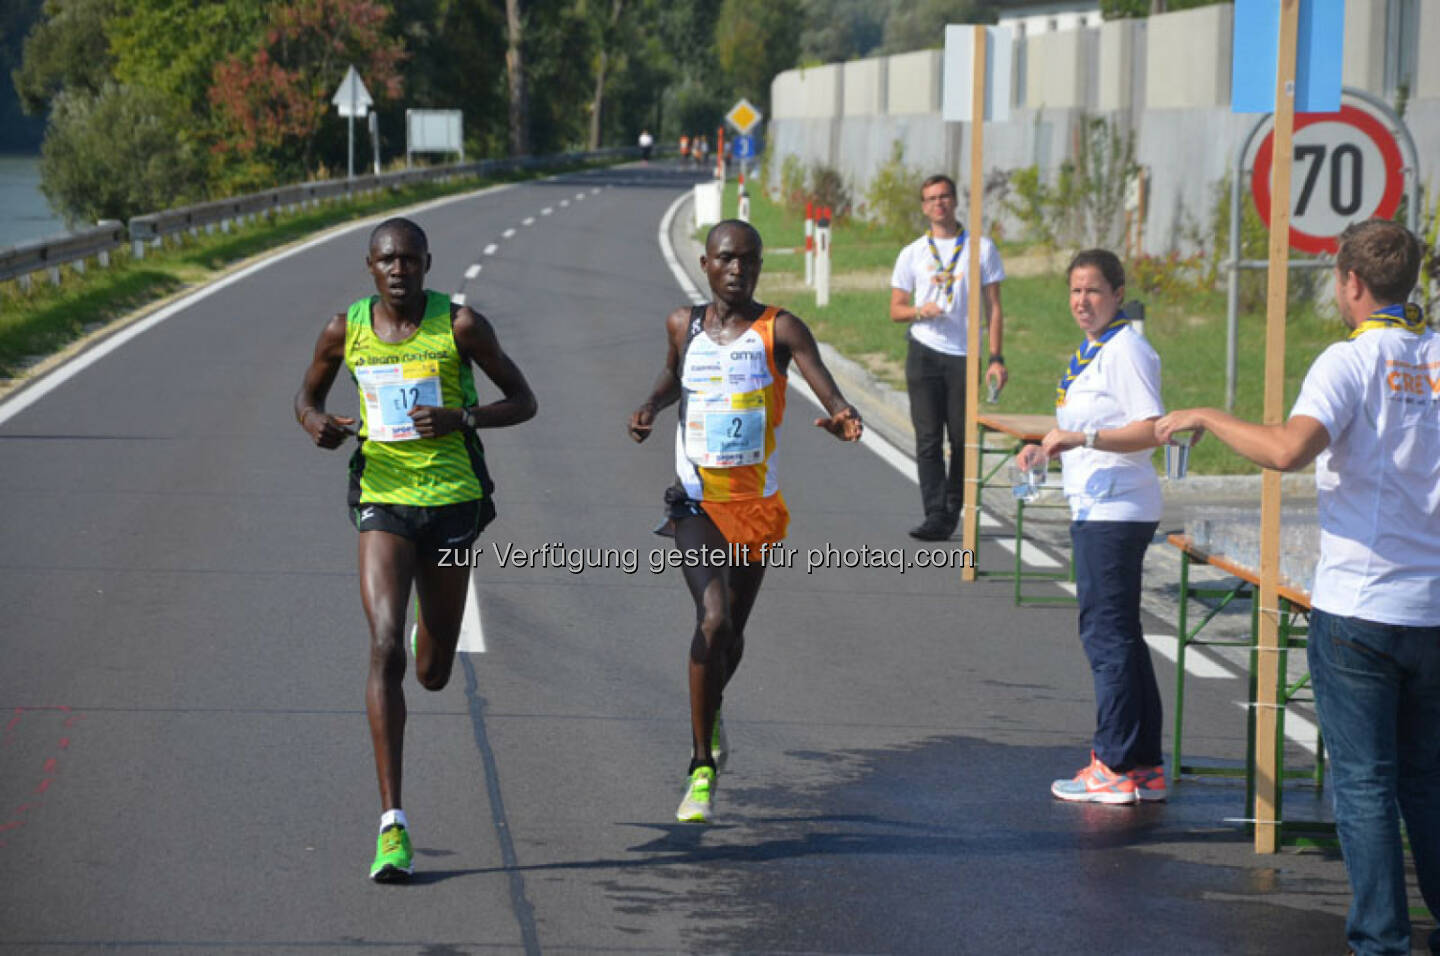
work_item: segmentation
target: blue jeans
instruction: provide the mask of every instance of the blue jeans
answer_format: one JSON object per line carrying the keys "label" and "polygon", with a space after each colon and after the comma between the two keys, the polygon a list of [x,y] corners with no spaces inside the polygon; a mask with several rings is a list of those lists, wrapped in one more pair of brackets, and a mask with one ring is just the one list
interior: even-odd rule
{"label": "blue jeans", "polygon": [[1110,769],[1121,772],[1161,764],[1162,705],[1149,649],[1145,642],[1140,617],[1141,580],[1144,554],[1156,531],[1157,522],[1077,521],[1071,524],[1079,613],[1079,634],[1092,670],[1096,700],[1096,729],[1092,743],[1096,756]]}
{"label": "blue jeans", "polygon": [[[1440,627],[1403,627],[1332,615],[1316,609],[1311,615],[1308,657],[1321,732],[1330,755],[1336,823],[1353,897],[1347,921],[1347,941],[1357,955],[1410,953],[1410,930],[1399,819],[1403,813],[1421,892],[1432,915],[1440,915]],[[1431,952],[1440,953],[1439,929],[1429,939]]]}

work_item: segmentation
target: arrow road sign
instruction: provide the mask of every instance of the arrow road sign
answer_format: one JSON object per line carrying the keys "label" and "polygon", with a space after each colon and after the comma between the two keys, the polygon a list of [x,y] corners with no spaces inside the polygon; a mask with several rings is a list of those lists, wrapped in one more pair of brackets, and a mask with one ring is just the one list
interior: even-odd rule
{"label": "arrow road sign", "polygon": [[373,100],[355,68],[351,65],[332,99],[332,103],[338,108],[340,116],[366,117],[369,107],[373,105]]}

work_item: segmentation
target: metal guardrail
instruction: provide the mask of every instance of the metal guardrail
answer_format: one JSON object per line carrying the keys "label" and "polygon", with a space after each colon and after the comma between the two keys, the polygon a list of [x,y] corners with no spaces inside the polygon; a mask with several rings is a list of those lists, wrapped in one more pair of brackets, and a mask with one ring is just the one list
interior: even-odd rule
{"label": "metal guardrail", "polygon": [[484,177],[519,170],[532,170],[598,160],[640,156],[639,147],[615,147],[593,151],[485,160],[294,185],[137,216],[126,225],[112,220],[96,227],[61,237],[44,239],[0,249],[0,280],[17,279],[27,288],[33,273],[48,270],[52,283],[60,283],[60,266],[68,264],[82,272],[88,259],[97,256],[101,266],[108,266],[109,254],[129,242],[135,258],[143,258],[146,245],[160,245],[165,237],[187,232],[212,231],[217,227],[228,232],[232,224],[296,207],[422,183],[469,177]]}
{"label": "metal guardrail", "polygon": [[126,229],[123,223],[116,221],[106,221],[95,227],[65,236],[38,240],[0,249],[0,280],[17,278],[27,285],[30,274],[49,270],[53,282],[59,283],[59,266],[73,262],[83,271],[85,259],[98,257],[102,266],[108,265],[109,253],[126,243]]}

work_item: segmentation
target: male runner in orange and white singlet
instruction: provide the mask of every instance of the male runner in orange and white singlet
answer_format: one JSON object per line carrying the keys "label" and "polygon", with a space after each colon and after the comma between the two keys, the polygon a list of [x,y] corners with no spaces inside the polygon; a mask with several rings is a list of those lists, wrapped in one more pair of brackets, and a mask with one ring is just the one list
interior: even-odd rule
{"label": "male runner in orange and white singlet", "polygon": [[668,348],[665,366],[650,395],[630,417],[629,432],[638,443],[650,436],[658,410],[679,401],[681,420],[676,442],[677,484],[666,492],[668,524],[680,549],[689,554],[722,552],[739,559],[681,567],[698,611],[689,656],[692,750],[687,789],[676,815],[681,822],[710,822],[717,766],[722,691],[739,665],[744,646],[744,628],[764,576],[764,551],[784,539],[790,517],[777,482],[776,457],[785,407],[787,370],[792,358],[827,413],[813,422],[844,441],[859,441],[863,430],[860,416],[840,393],[807,326],[792,313],[753,300],[762,264],[762,241],[756,229],[738,220],[725,220],[711,229],[700,261],[714,298],[710,305],[678,308],[666,318]]}

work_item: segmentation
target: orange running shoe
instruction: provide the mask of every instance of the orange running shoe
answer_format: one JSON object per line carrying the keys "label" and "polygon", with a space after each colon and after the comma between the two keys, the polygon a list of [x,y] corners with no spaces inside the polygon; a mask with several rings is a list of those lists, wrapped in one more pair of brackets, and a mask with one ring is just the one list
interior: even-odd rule
{"label": "orange running shoe", "polygon": [[1073,779],[1053,781],[1051,789],[1054,796],[1064,801],[1124,805],[1135,805],[1139,800],[1135,781],[1129,773],[1116,773],[1104,765],[1092,751],[1090,765],[1080,770]]}

